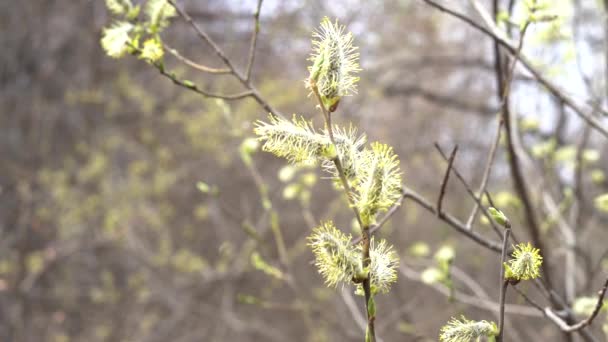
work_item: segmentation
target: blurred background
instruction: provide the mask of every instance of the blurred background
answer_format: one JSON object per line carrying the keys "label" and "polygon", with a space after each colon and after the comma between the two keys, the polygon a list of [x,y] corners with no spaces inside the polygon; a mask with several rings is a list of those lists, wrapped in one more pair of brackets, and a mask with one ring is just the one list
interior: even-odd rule
{"label": "blurred background", "polygon": [[[254,121],[267,118],[267,112],[251,98],[235,101],[208,99],[175,85],[146,63],[133,57],[114,60],[106,56],[99,44],[102,28],[112,22],[103,0],[0,1],[0,246],[0,341],[356,341],[362,339],[363,302],[349,287],[327,288],[315,269],[305,239],[314,225],[332,218],[340,229],[352,232],[352,215],[345,201],[318,169],[286,167],[285,161],[265,152],[242,149],[242,142],[252,137]],[[265,99],[284,114],[300,114],[321,126],[321,116],[303,84],[306,78],[311,34],[323,16],[337,18],[351,30],[360,49],[362,70],[358,95],[343,99],[334,120],[341,125],[353,124],[371,140],[392,144],[400,158],[404,183],[435,203],[446,164],[433,145],[437,142],[448,152],[457,143],[460,148],[454,165],[474,189],[478,188],[490,146],[494,140],[500,103],[496,95],[492,41],[466,25],[416,0],[373,1],[263,1],[259,37],[252,81]],[[408,199],[378,234],[392,242],[401,256],[401,273],[390,294],[378,296],[377,332],[384,341],[437,340],[439,328],[453,315],[496,321],[496,314],[479,300],[498,301],[499,257],[469,240]],[[576,202],[582,218],[576,246],[576,296],[594,296],[608,269],[606,256],[607,216],[594,209],[593,197],[606,192],[607,140],[593,131],[522,69],[516,67],[511,103],[523,145],[565,217],[571,210],[577,147],[586,135],[583,180]],[[557,0],[550,3],[559,19],[534,25],[527,33],[524,48],[536,67],[578,101],[588,105],[606,102],[606,13],[602,0]],[[220,46],[240,71],[245,69],[257,1],[186,0],[178,2]],[[509,317],[506,335],[511,341],[554,341],[561,335],[556,327],[511,292],[507,301],[519,305]],[[504,146],[501,142],[487,188],[512,221],[521,241],[527,238],[521,200],[514,194]],[[179,16],[163,34],[163,41],[192,60],[214,67],[224,67],[214,53]],[[555,216],[541,208],[540,195],[530,190],[547,247],[551,248],[556,292],[564,294],[563,266],[566,250]],[[464,297],[450,301],[445,284],[422,280],[421,273],[434,263],[433,254],[443,246],[455,250],[453,288]],[[225,93],[242,92],[242,87],[232,76],[203,74],[167,56],[166,63],[178,74],[210,90]],[[447,188],[444,208],[465,222],[474,203],[455,177]],[[448,6],[479,20],[467,1],[444,1]],[[474,229],[490,239],[498,239],[481,219]],[[277,251],[277,236],[282,236],[286,255],[282,261]],[[522,17],[521,1],[514,1],[513,22]],[[542,302],[533,285],[521,287]],[[604,340],[599,322],[591,331]],[[266,200],[260,195],[259,186],[268,188]],[[491,1],[480,1],[489,10]],[[243,161],[252,158],[251,168]]]}

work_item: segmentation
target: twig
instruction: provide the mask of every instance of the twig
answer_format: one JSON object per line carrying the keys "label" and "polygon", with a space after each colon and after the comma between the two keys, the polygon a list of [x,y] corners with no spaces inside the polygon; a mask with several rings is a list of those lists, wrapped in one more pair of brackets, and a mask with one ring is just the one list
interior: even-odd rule
{"label": "twig", "polygon": [[[448,213],[444,213],[438,218],[445,222],[462,234],[484,247],[499,254],[502,249],[499,243],[489,240],[476,232],[471,230],[468,230],[465,225],[456,218]],[[420,195],[412,190],[404,187],[404,198],[409,198],[420,205],[423,208],[435,215],[437,215],[437,211],[430,202]]]}
{"label": "twig", "polygon": [[[496,87],[497,95],[501,103],[502,114],[506,136],[506,141],[509,158],[509,163],[511,174],[516,192],[519,196],[523,204],[525,216],[531,237],[532,243],[546,254],[548,253],[540,236],[540,229],[537,222],[533,205],[529,194],[527,190],[527,186],[520,163],[519,157],[515,150],[514,143],[515,135],[512,126],[513,123],[510,108],[510,81],[511,77],[509,72],[513,70],[516,61],[521,55],[525,33],[529,25],[527,20],[522,31],[517,49],[515,50],[513,63],[510,70],[505,71],[500,48],[499,38],[494,35],[494,54],[496,81]],[[551,288],[551,279],[549,269],[549,263],[543,263],[542,267],[548,287]],[[493,12],[495,18],[498,14],[498,5],[497,0],[493,1]],[[482,10],[480,5],[474,2],[475,7],[480,14],[488,16],[488,13]]]}
{"label": "twig", "polygon": [[[465,188],[468,193],[473,199],[480,207],[483,213],[489,221],[491,226],[498,236],[502,238],[502,234],[498,227],[495,223],[491,218],[485,207],[481,205],[481,199],[473,191],[470,186],[455,166],[452,169],[454,173]],[[448,157],[447,156],[442,149],[439,144],[435,143],[435,147],[443,158],[447,161]],[[491,196],[486,190],[485,194],[491,202]]]}
{"label": "twig", "polygon": [[242,75],[234,66],[230,60],[223,51],[210,37],[207,33],[200,28],[184,10],[175,3],[175,0],[167,0],[176,10],[179,15],[190,25],[198,36],[209,45],[211,46],[215,53],[229,69],[232,75],[233,75],[239,80],[242,85],[251,92],[247,95],[252,97],[267,111],[274,117],[284,117],[281,113],[276,110],[266,101],[262,98],[258,91],[245,76]]}
{"label": "twig", "polygon": [[[351,194],[352,196],[351,189],[349,183],[342,166],[341,160],[339,155],[336,155],[332,160],[335,166],[342,184],[346,193],[348,203],[353,209],[356,218],[361,228],[363,228],[363,224],[358,209],[354,205],[352,201]],[[333,133],[333,130],[331,122],[331,115],[327,109],[324,105],[317,87],[314,85],[311,87],[313,91],[324,116],[328,134],[331,142],[334,147],[337,147]]]}
{"label": "twig", "polygon": [[216,74],[231,74],[231,70],[227,69],[221,69],[209,67],[195,62],[187,58],[180,54],[177,50],[172,48],[164,42],[163,44],[163,48],[175,57],[180,61],[189,66],[199,71],[207,73]]}
{"label": "twig", "polygon": [[544,314],[544,310],[542,306],[530,298],[522,291],[515,285],[514,284],[513,288],[523,299],[542,313]]}
{"label": "twig", "polygon": [[502,342],[503,338],[504,328],[504,314],[505,308],[506,294],[509,283],[505,278],[505,269],[504,264],[506,261],[506,257],[507,253],[508,243],[511,231],[510,224],[508,220],[505,225],[501,255],[500,270],[500,279],[501,289],[499,297],[499,314],[498,331],[497,342]]}
{"label": "twig", "polygon": [[[478,189],[477,194],[481,194],[485,193],[487,184],[492,167],[493,166],[497,149],[499,143],[503,124],[503,120],[501,116],[498,116],[498,124],[496,133],[494,141],[490,149],[482,177],[482,180],[479,188]],[[466,225],[470,230],[476,217],[479,210],[480,206],[478,201],[476,201],[473,209],[467,221]]]}
{"label": "twig", "polygon": [[[312,83],[311,88],[316,98],[324,116],[326,128],[331,142],[336,150],[336,156],[331,160],[333,161],[346,194],[348,203],[352,207],[361,229],[361,247],[362,264],[364,269],[368,268],[371,262],[370,257],[370,243],[371,239],[370,228],[369,224],[363,224],[360,214],[358,210],[352,201],[351,195],[352,195],[350,187],[341,163],[340,157],[337,151],[337,145],[334,138],[331,120],[331,114],[324,105],[316,83]],[[376,342],[375,327],[375,316],[370,315],[369,305],[372,298],[370,279],[371,277],[369,273],[363,281],[362,285],[364,292],[367,317],[367,332],[371,338],[371,342]]]}
{"label": "twig", "polygon": [[448,161],[448,165],[445,172],[441,186],[439,196],[437,202],[437,215],[440,216],[442,215],[442,209],[443,199],[445,195],[447,184],[449,180],[449,176],[451,172],[453,163],[458,149],[458,145],[455,145],[452,151]]}
{"label": "twig", "polygon": [[238,100],[248,97],[254,94],[249,90],[239,93],[233,94],[222,94],[209,92],[200,88],[194,83],[178,79],[173,73],[167,72],[163,66],[157,63],[154,64],[154,65],[160,73],[160,74],[169,79],[175,84],[179,86],[193,91],[205,97],[212,98],[217,98],[229,101]]}
{"label": "twig", "polygon": [[263,0],[258,0],[257,6],[253,16],[254,18],[254,27],[251,39],[250,47],[249,52],[249,56],[245,74],[245,79],[248,84],[251,78],[251,74],[253,66],[255,55],[258,35],[260,30],[260,26],[259,21],[260,13]]}
{"label": "twig", "polygon": [[[548,90],[551,94],[560,99],[583,119],[604,136],[608,138],[608,129],[602,125],[599,121],[586,111],[571,98],[560,90],[557,86],[550,81],[537,70],[529,59],[524,55],[516,56],[527,70],[531,73],[534,78]],[[474,28],[492,38],[496,39],[500,46],[506,49],[511,55],[515,56],[517,50],[513,43],[508,40],[492,22],[489,30],[462,14],[454,11],[440,4],[434,0],[421,0],[439,10],[465,22]],[[602,109],[601,112],[607,112]]]}
{"label": "twig", "polygon": [[[500,306],[497,302],[474,295],[470,295],[459,291],[454,291],[452,294],[448,287],[440,283],[435,283],[428,286],[446,297],[452,295],[455,300],[466,305],[496,313],[500,311]],[[534,307],[515,304],[505,304],[505,314],[539,318],[544,316],[541,306],[539,313]],[[401,275],[411,280],[422,283],[420,272],[413,271],[415,270],[402,262],[399,268]]]}
{"label": "twig", "polygon": [[554,323],[558,325],[562,331],[567,332],[574,332],[584,328],[592,323],[599,313],[603,305],[603,300],[606,293],[608,289],[608,278],[607,278],[602,288],[598,292],[598,297],[596,305],[592,313],[585,319],[573,325],[569,325],[565,322],[558,316],[553,311],[550,307],[545,308],[544,311],[547,317],[551,319]]}

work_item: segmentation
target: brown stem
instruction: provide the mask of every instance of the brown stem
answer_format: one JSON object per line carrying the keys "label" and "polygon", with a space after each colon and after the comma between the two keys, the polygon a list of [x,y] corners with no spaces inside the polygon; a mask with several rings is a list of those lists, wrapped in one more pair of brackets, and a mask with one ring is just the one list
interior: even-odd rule
{"label": "brown stem", "polygon": [[496,337],[497,342],[503,342],[504,320],[505,304],[506,298],[506,294],[509,283],[505,278],[505,269],[504,264],[506,260],[507,251],[509,238],[511,231],[510,224],[507,220],[505,227],[503,238],[503,242],[501,254],[500,271],[500,279],[501,289],[499,297],[499,315],[498,330],[499,328],[497,339]]}

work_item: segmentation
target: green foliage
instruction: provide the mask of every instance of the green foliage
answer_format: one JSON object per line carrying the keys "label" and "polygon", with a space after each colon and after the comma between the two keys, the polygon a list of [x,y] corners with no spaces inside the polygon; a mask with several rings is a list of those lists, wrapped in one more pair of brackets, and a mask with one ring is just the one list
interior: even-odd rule
{"label": "green foliage", "polygon": [[353,75],[360,71],[358,60],[360,55],[357,51],[357,47],[353,46],[353,36],[351,32],[345,33],[345,27],[338,24],[338,22],[333,23],[326,17],[321,21],[320,30],[313,32],[313,52],[309,60],[314,63],[309,68],[310,74],[308,82],[308,88],[317,87],[324,105],[332,111],[334,111],[341,97],[356,93],[356,84],[359,78]]}
{"label": "green foliage", "polygon": [[513,247],[514,251],[510,260],[504,264],[505,270],[505,279],[512,280],[528,280],[540,277],[540,267],[542,264],[543,259],[540,254],[540,250],[532,247],[530,243],[521,243]]}
{"label": "green foliage", "polygon": [[497,326],[494,322],[468,320],[462,315],[460,320],[453,318],[444,326],[441,329],[439,340],[442,342],[472,342],[477,341],[483,337],[491,338],[499,333]]}

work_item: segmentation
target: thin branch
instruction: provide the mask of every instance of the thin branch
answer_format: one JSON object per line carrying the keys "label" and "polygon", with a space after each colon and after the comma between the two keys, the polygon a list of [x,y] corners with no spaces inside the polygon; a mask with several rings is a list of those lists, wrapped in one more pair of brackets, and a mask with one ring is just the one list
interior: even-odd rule
{"label": "thin branch", "polygon": [[[534,78],[548,90],[551,94],[560,99],[599,132],[606,137],[608,137],[608,128],[604,127],[600,121],[585,110],[571,98],[560,90],[557,86],[550,81],[536,69],[531,61],[524,55],[516,56],[517,47],[507,38],[502,33],[493,23],[486,22],[491,29],[486,28],[464,15],[448,8],[440,4],[434,0],[421,0],[439,10],[463,21],[484,34],[494,39],[513,56],[519,59],[523,66],[531,73]],[[605,113],[607,110],[600,110]],[[488,14],[485,11],[481,13]]]}
{"label": "thin branch", "polygon": [[254,62],[255,55],[258,35],[260,30],[260,25],[259,20],[261,8],[263,0],[258,0],[257,6],[253,16],[254,18],[254,27],[251,39],[250,47],[249,52],[249,56],[245,74],[245,80],[249,83]]}
{"label": "thin branch", "polygon": [[188,89],[205,97],[212,98],[217,98],[229,101],[238,100],[248,97],[253,96],[253,92],[249,90],[234,94],[225,94],[213,93],[202,89],[194,83],[187,81],[178,79],[174,74],[169,72],[160,64],[156,63],[154,65],[160,73],[160,74],[169,79],[175,84],[181,87]]}
{"label": "thin branch", "polygon": [[[529,25],[527,20],[520,36],[518,47],[515,51],[513,60],[510,69],[505,70],[508,63],[508,59],[503,63],[503,55],[501,52],[499,38],[494,35],[494,53],[497,97],[501,102],[502,115],[506,137],[507,152],[509,157],[508,160],[515,189],[523,204],[525,217],[530,232],[532,243],[547,255],[548,251],[545,247],[540,235],[540,229],[536,219],[534,207],[528,191],[527,183],[523,173],[518,154],[516,153],[514,141],[515,137],[515,133],[512,127],[513,123],[510,107],[510,71],[512,71],[518,58],[520,57],[526,31]],[[549,263],[543,263],[542,267],[548,287],[551,288],[551,279],[549,269]],[[486,22],[491,21],[494,26],[493,20],[486,18],[490,15],[480,8],[482,7],[473,0],[472,0],[477,11]],[[494,0],[492,12],[495,18],[499,12],[497,0]],[[494,31],[499,30],[496,27]]]}
{"label": "thin branch", "polygon": [[370,234],[374,233],[390,220],[390,219],[400,207],[402,205],[404,198],[403,193],[402,191],[402,196],[401,196],[378,222],[370,228]]}
{"label": "thin branch", "polygon": [[505,269],[504,264],[506,261],[506,257],[507,253],[508,243],[511,231],[509,222],[507,221],[504,232],[502,249],[501,253],[500,272],[500,279],[501,289],[499,297],[499,315],[498,330],[497,342],[502,342],[503,338],[504,328],[504,314],[505,308],[506,294],[509,283],[505,278]]}
{"label": "thin branch", "polygon": [[164,43],[164,49],[175,57],[180,61],[189,66],[199,71],[207,73],[216,74],[232,74],[231,70],[227,69],[222,69],[209,67],[195,62],[185,57],[179,53],[176,49],[172,48]]}
{"label": "thin branch", "polygon": [[282,114],[276,110],[264,99],[262,97],[258,91],[234,66],[230,60],[219,46],[211,38],[207,33],[200,28],[184,10],[175,3],[175,0],[167,0],[176,10],[179,15],[191,26],[200,39],[204,41],[211,46],[215,53],[222,61],[239,81],[245,87],[251,92],[251,96],[268,112],[274,117],[278,117],[285,118]]}
{"label": "thin branch", "polygon": [[554,323],[558,325],[562,331],[569,332],[574,332],[589,326],[598,315],[603,305],[603,300],[606,293],[608,289],[608,277],[603,286],[603,288],[598,291],[598,297],[596,305],[592,313],[585,319],[573,325],[569,325],[565,322],[558,316],[553,311],[550,307],[545,308],[544,311],[547,317],[551,319]]}
{"label": "thin branch", "polygon": [[[339,154],[336,151],[336,155],[332,160],[335,166],[347,197],[348,204],[352,207],[361,229],[361,247],[362,264],[364,268],[368,268],[371,262],[370,257],[370,240],[371,242],[370,228],[368,224],[364,225],[359,212],[351,197],[352,193],[345,173],[343,169]],[[371,315],[369,308],[370,300],[373,300],[372,296],[370,280],[370,274],[368,273],[367,277],[363,280],[362,285],[365,297],[365,304],[367,316],[367,333],[371,338],[371,342],[376,342],[375,327],[375,316]],[[333,134],[333,130],[331,120],[331,113],[328,111],[323,102],[317,86],[313,81],[311,88],[321,109],[325,119],[326,128],[332,145],[337,149],[337,145]]]}
{"label": "thin branch", "polygon": [[[482,194],[486,192],[487,184],[492,167],[494,163],[496,153],[499,143],[503,124],[503,120],[501,116],[498,116],[498,124],[497,129],[493,143],[490,149],[482,177],[482,180],[477,192],[477,194]],[[470,230],[476,217],[480,207],[479,202],[476,201],[473,209],[467,221],[466,225]]]}
{"label": "thin branch", "polygon": [[514,284],[513,288],[522,298],[531,305],[542,313],[544,314],[544,310],[542,306],[528,296],[521,290],[515,285]]}
{"label": "thin branch", "polygon": [[441,186],[440,191],[437,202],[437,214],[440,216],[442,213],[442,208],[443,200],[445,195],[447,184],[449,180],[449,176],[451,172],[453,163],[457,152],[458,150],[458,145],[455,145],[455,146],[452,151],[448,161],[448,165],[445,172]]}
{"label": "thin branch", "polygon": [[[465,225],[456,218],[448,213],[444,213],[440,216],[438,218],[448,224],[459,232],[480,245],[488,249],[497,253],[500,253],[502,249],[500,244],[494,241],[492,241],[479,234],[474,231],[467,229]],[[404,198],[409,198],[431,213],[437,216],[437,211],[429,201],[414,191],[404,187]]]}
{"label": "thin branch", "polygon": [[[467,294],[457,290],[452,293],[448,287],[440,283],[428,284],[424,283],[446,297],[451,297],[458,302],[477,308],[496,313],[500,311],[500,306],[497,302],[474,295]],[[544,316],[541,306],[538,314],[535,308],[528,306],[515,304],[505,304],[505,314],[537,318]],[[411,280],[422,283],[421,274],[402,262],[399,268],[401,275]]]}
{"label": "thin branch", "polygon": [[[468,193],[473,199],[480,207],[483,213],[489,221],[493,229],[499,237],[502,237],[502,233],[491,217],[485,208],[481,203],[481,199],[475,194],[467,182],[455,166],[452,169],[454,173],[463,185]],[[447,161],[448,157],[436,142],[435,146],[438,151],[443,158]],[[491,202],[491,196],[486,190],[485,194]]]}

